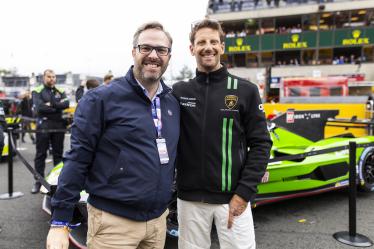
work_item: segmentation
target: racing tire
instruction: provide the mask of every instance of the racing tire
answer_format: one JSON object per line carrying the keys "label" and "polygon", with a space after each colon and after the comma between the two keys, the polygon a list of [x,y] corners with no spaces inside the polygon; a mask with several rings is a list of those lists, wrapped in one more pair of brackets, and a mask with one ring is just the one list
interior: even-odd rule
{"label": "racing tire", "polygon": [[374,192],[374,147],[367,147],[362,153],[359,159],[358,167],[358,171],[360,183],[358,187],[359,190],[363,192]]}

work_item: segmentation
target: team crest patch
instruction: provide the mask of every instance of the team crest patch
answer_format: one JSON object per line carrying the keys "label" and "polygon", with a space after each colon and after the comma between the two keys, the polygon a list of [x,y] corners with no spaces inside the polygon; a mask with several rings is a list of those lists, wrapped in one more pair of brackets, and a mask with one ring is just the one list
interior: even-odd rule
{"label": "team crest patch", "polygon": [[235,107],[238,101],[238,97],[234,95],[226,95],[225,98],[225,104],[227,108],[231,109]]}

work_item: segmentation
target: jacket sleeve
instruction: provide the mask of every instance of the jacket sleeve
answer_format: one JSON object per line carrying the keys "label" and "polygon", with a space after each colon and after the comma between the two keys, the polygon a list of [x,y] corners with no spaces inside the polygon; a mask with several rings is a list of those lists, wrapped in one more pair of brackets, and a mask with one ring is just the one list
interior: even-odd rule
{"label": "jacket sleeve", "polygon": [[[51,104],[52,104],[52,106],[58,110],[62,110],[68,108],[69,106],[69,101],[67,97],[65,92],[60,92],[59,90],[59,92],[61,95],[61,99],[62,100],[58,101],[57,100],[53,98],[53,100]],[[56,91],[58,91],[57,88]]]}
{"label": "jacket sleeve", "polygon": [[248,107],[243,120],[247,145],[250,149],[245,148],[247,152],[246,159],[235,193],[242,197],[247,201],[253,201],[257,192],[257,186],[260,182],[265,172],[270,154],[270,151],[272,144],[268,130],[262,104],[257,87],[251,83],[251,95],[247,103]]}
{"label": "jacket sleeve", "polygon": [[47,103],[42,99],[42,95],[41,92],[34,92],[36,91],[32,92],[32,99],[35,110],[37,114],[45,114],[52,113],[56,112],[56,109],[54,107],[46,105],[45,103]]}
{"label": "jacket sleeve", "polygon": [[94,157],[96,146],[101,136],[104,122],[103,120],[104,112],[103,101],[94,94],[97,94],[93,92],[86,97],[82,99],[76,110],[71,132],[71,147],[69,151],[64,154],[64,166],[59,177],[58,182],[57,190],[52,199],[52,211],[53,209],[52,219],[62,221],[70,222],[72,218],[75,205],[80,200],[80,193],[83,188],[91,165]]}

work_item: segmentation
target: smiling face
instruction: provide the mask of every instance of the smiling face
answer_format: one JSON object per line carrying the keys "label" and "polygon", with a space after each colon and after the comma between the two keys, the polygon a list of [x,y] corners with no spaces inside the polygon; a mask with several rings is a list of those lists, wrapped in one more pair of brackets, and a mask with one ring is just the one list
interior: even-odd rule
{"label": "smiling face", "polygon": [[[133,71],[136,79],[142,83],[147,85],[152,84],[158,83],[163,74],[167,68],[171,56],[170,54],[162,56],[158,54],[154,48],[149,54],[140,53],[138,47],[132,49],[132,53],[134,60],[134,67]],[[170,48],[171,45],[169,39],[163,31],[156,29],[147,29],[140,33],[138,38],[137,45],[147,45],[153,47],[165,47]]]}
{"label": "smiling face", "polygon": [[224,43],[220,41],[220,36],[218,31],[210,28],[201,28],[196,32],[195,36],[194,43],[190,45],[190,50],[192,55],[196,57],[197,67],[199,71],[204,72],[210,72],[215,71],[221,67],[220,61],[220,57],[224,52]]}

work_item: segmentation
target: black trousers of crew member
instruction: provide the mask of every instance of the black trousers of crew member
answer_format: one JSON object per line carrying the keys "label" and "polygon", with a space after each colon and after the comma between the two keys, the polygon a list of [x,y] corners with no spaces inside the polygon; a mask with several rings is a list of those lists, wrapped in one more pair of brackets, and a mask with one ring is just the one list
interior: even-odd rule
{"label": "black trousers of crew member", "polygon": [[[64,142],[64,136],[65,136],[64,132],[40,133],[36,132],[36,148],[35,165],[35,169],[41,176],[45,177],[45,161],[47,156],[47,152],[51,143],[52,149],[53,160],[54,166],[62,161],[63,148]],[[44,129],[64,129],[66,128],[63,120],[56,121],[52,120],[44,120],[40,123],[39,121],[37,124],[37,130]]]}

